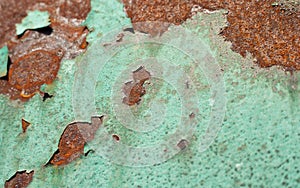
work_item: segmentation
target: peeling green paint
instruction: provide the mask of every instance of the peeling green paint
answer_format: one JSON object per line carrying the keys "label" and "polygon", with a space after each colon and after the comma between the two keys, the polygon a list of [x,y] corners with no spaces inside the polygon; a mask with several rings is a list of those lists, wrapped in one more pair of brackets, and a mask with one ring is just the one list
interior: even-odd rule
{"label": "peeling green paint", "polygon": [[19,35],[20,35],[25,31],[29,29],[36,29],[45,27],[50,25],[50,21],[49,14],[47,11],[40,11],[37,10],[33,11],[28,11],[28,15],[24,18],[20,24],[16,24],[16,34]]}
{"label": "peeling green paint", "polygon": [[7,46],[5,46],[1,48],[0,51],[0,77],[3,77],[7,75],[7,71],[8,57],[8,50]]}

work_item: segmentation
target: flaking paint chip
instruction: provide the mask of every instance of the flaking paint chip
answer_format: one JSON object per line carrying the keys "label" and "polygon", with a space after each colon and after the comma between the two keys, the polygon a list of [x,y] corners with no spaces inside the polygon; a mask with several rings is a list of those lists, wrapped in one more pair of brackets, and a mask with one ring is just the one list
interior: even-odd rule
{"label": "flaking paint chip", "polygon": [[24,32],[29,29],[36,29],[45,27],[50,25],[49,13],[46,11],[40,11],[36,10],[34,11],[28,11],[28,15],[24,18],[20,24],[16,24],[16,33],[17,35],[21,35]]}

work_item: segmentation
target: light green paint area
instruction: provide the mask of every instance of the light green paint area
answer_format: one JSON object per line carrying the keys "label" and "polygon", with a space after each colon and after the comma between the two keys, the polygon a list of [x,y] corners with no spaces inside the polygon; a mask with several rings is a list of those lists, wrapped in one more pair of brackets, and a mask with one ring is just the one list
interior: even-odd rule
{"label": "light green paint area", "polygon": [[[168,43],[162,38],[161,43],[148,41],[146,35],[125,33],[122,43],[115,43],[116,35],[128,21],[122,9],[122,5],[116,1],[93,1],[93,9],[86,22],[95,29],[89,36],[90,44],[86,53],[73,60],[63,61],[56,82],[42,88],[55,96],[43,102],[38,94],[25,104],[10,100],[4,96],[0,96],[1,121],[0,126],[0,186],[19,169],[35,170],[34,178],[29,187],[297,187],[300,182],[299,142],[300,138],[300,94],[299,73],[289,74],[276,67],[262,69],[257,66],[250,55],[245,59],[230,50],[230,44],[217,34],[227,21],[221,11],[209,14],[200,13],[195,17],[184,24],[184,28],[196,35],[195,41],[200,40],[201,44],[194,46],[187,36],[180,40],[176,34],[176,27],[172,27],[164,36],[170,35]],[[81,158],[64,167],[43,167],[56,149],[61,134],[68,123],[77,120],[88,121],[91,114],[106,114],[104,124],[98,131],[94,140],[88,143],[85,152],[92,148],[95,152]],[[217,135],[210,147],[202,152],[199,148],[207,137],[203,137],[210,124],[214,107],[218,101],[213,89],[213,79],[218,77],[209,77],[216,61],[219,65],[226,88],[222,99],[226,100],[226,113],[222,126]],[[122,87],[125,82],[132,80],[132,71],[136,70],[141,64],[153,74],[148,84],[145,85],[147,91],[138,107],[125,108],[122,104]],[[186,150],[180,151],[176,148],[177,139],[165,142],[176,130],[180,130],[176,138],[185,138],[190,142]],[[193,50],[200,54],[211,53],[215,60],[203,58],[202,67],[194,66]],[[191,110],[195,110],[195,119],[184,127],[181,121]],[[21,133],[21,117],[32,123],[25,134]],[[184,80],[191,80],[188,92],[180,84]],[[121,139],[118,143],[111,138],[110,134],[118,134]],[[164,154],[159,148],[169,148]],[[102,5],[100,12],[95,5]],[[191,135],[184,129],[193,131]],[[112,22],[121,24],[115,27]]]}
{"label": "light green paint area", "polygon": [[0,77],[6,76],[7,75],[7,71],[8,55],[8,50],[7,46],[5,46],[1,48],[0,51]]}
{"label": "light green paint area", "polygon": [[99,38],[105,33],[109,32],[117,27],[117,29],[121,25],[127,25],[131,23],[130,20],[123,11],[123,5],[115,0],[111,1],[96,0],[92,0],[91,3],[91,10],[83,24],[84,25],[88,27],[88,29],[92,32],[88,35],[87,40],[88,42],[92,42],[97,39]]}
{"label": "light green paint area", "polygon": [[24,32],[29,29],[36,29],[45,27],[50,25],[50,21],[49,14],[47,11],[40,11],[37,10],[33,11],[28,11],[28,15],[24,18],[20,24],[16,24],[16,33],[17,35],[21,35]]}

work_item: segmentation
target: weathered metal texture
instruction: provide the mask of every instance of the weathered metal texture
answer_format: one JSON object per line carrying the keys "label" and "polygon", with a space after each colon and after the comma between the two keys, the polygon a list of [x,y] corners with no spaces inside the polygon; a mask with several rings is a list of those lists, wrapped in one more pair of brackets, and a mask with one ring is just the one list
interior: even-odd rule
{"label": "weathered metal texture", "polygon": [[[157,155],[156,151],[152,152],[154,158],[144,155],[140,158],[130,158],[135,156],[132,150],[135,146],[148,149],[154,145],[163,149],[162,140],[173,132],[180,116],[180,101],[175,98],[173,89],[169,87],[164,90],[156,84],[149,86],[140,105],[129,107],[124,105],[134,111],[136,107],[142,111],[147,110],[155,98],[170,106],[156,115],[167,116],[160,127],[158,122],[147,121],[144,114],[132,119],[136,124],[126,124],[127,116],[115,117],[111,97],[117,92],[122,94],[122,85],[131,78],[131,72],[139,66],[126,67],[132,63],[150,54],[156,58],[170,58],[171,62],[181,63],[187,61],[189,66],[192,61],[177,50],[171,49],[168,43],[160,43],[154,46],[148,45],[136,45],[135,41],[131,42],[132,48],[122,48],[117,55],[110,58],[113,47],[124,44],[120,42],[113,42],[112,48],[108,47],[104,49],[106,53],[95,53],[101,48],[100,43],[95,43],[94,53],[88,53],[74,60],[61,60],[57,81],[49,86],[42,85],[42,89],[55,95],[44,103],[39,96],[35,96],[26,103],[18,103],[0,95],[0,112],[1,116],[0,129],[0,171],[2,180],[0,184],[3,187],[6,180],[19,169],[34,169],[34,177],[29,187],[161,187],[297,187],[300,181],[299,164],[299,122],[300,76],[299,72],[290,73],[282,71],[274,67],[262,69],[252,63],[254,59],[249,55],[244,58],[230,50],[231,44],[219,35],[220,29],[226,26],[225,11],[210,12],[204,11],[199,13],[191,20],[184,22],[185,27],[197,34],[196,38],[206,42],[220,66],[226,86],[227,105],[225,118],[222,128],[210,148],[203,152],[199,152],[198,147],[212,112],[211,105],[215,105],[215,97],[210,94],[210,84],[205,82],[197,86],[201,89],[194,93],[199,97],[201,111],[187,114],[187,119],[193,119],[198,123],[194,130],[192,139],[182,139],[171,144],[181,152],[163,162],[160,162],[169,155]],[[78,158],[73,162],[61,167],[46,167],[42,166],[59,146],[71,147],[72,144],[57,144],[61,134],[69,123],[74,121],[74,94],[73,88],[75,71],[80,75],[91,62],[94,66],[103,63],[104,67],[96,69],[92,66],[90,74],[99,75],[96,86],[89,82],[91,77],[83,76],[84,85],[76,90],[95,94],[95,111],[108,115],[108,119],[91,142],[85,145],[83,149],[96,151],[86,157]],[[113,29],[112,23],[119,25],[129,23],[122,9],[122,5],[116,1],[94,0],[93,9],[86,23],[92,31],[89,40],[90,44],[100,38]],[[139,168],[119,165],[130,160],[134,165],[140,160],[160,163]],[[190,41],[182,40],[182,45],[201,53],[204,47],[196,45],[191,46]],[[31,123],[25,134],[20,134],[22,130],[20,121],[22,117]],[[119,40],[118,34],[103,38],[108,42]],[[133,37],[146,35],[136,32],[127,34],[122,38],[125,43],[129,34]],[[206,77],[200,71],[192,75],[204,81]],[[138,131],[149,124],[152,131],[145,133]],[[184,86],[192,89],[194,85],[187,82],[180,82]],[[81,113],[86,112],[86,106],[79,106]],[[105,152],[112,152],[111,158],[105,157]],[[85,90],[89,83],[95,90]],[[220,8],[216,1],[209,1],[215,3],[214,10]],[[130,152],[122,152],[124,147],[128,147]],[[187,66],[183,66],[188,71],[194,70]],[[85,95],[77,100],[86,100]],[[170,99],[174,99],[172,103],[165,103]],[[122,102],[122,98],[118,97],[116,101]],[[89,138],[82,132],[81,137]],[[140,128],[134,132],[131,128]],[[79,141],[79,146],[73,148],[82,148]],[[119,33],[124,30],[117,28]],[[15,88],[9,88],[13,93]],[[171,36],[178,36],[175,32]],[[17,97],[20,91],[16,90]]]}
{"label": "weathered metal texture", "polygon": [[200,0],[180,1],[182,0],[172,1],[150,0],[145,1],[139,0],[135,1],[123,0],[124,5],[128,16],[131,20],[135,29],[155,35],[166,31],[169,24],[163,25],[158,25],[154,23],[147,23],[147,21],[159,21],[177,25],[192,17],[192,11],[195,9],[201,10],[206,9],[210,10],[227,9],[228,11],[227,17],[228,25],[222,29],[221,33],[227,40],[232,42],[232,49],[245,57],[247,52],[251,53],[257,60],[257,63],[262,67],[269,67],[274,65],[278,65],[290,70],[300,70],[300,18],[299,3],[277,4],[274,7],[274,0],[260,1],[250,0],[238,1],[229,1],[213,0],[215,1]]}

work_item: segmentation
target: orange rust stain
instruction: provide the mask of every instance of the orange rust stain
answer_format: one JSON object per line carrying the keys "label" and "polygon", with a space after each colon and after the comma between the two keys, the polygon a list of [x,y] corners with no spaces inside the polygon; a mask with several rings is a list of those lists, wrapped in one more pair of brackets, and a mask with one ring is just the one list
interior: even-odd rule
{"label": "orange rust stain", "polygon": [[87,43],[86,39],[85,37],[79,47],[82,49],[86,49],[88,45],[88,41]]}
{"label": "orange rust stain", "polygon": [[32,88],[39,88],[43,84],[49,84],[53,82],[56,77],[60,64],[60,57],[56,56],[56,53],[42,50],[37,50],[21,57],[17,61],[11,65],[9,72],[9,78],[8,80],[11,85],[20,90],[24,90]]}
{"label": "orange rust stain", "polygon": [[67,164],[79,157],[84,153],[84,149],[85,141],[82,136],[79,130],[78,129],[76,124],[69,124],[63,133],[60,139],[59,146],[58,144],[58,149],[54,154],[51,159],[49,163],[53,164],[58,166]]}
{"label": "orange rust stain", "polygon": [[65,165],[73,161],[78,158],[84,154],[84,146],[87,142],[92,140],[93,138],[94,140],[94,135],[102,123],[103,119],[103,116],[99,117],[92,117],[92,123],[77,122],[69,124],[65,129],[62,135],[61,136],[59,143],[58,148],[49,161],[46,165],[50,165],[49,164],[57,166]]}
{"label": "orange rust stain", "polygon": [[25,133],[28,127],[31,125],[30,122],[29,122],[22,118],[22,127],[23,133]]}
{"label": "orange rust stain", "polygon": [[124,84],[123,88],[123,92],[125,95],[122,102],[130,106],[137,104],[141,101],[141,97],[146,94],[146,90],[144,86],[143,86],[145,81],[149,80],[151,76],[149,72],[143,67],[142,66],[137,69],[138,70],[133,71],[133,81],[128,82]]}
{"label": "orange rust stain", "polygon": [[0,80],[0,94],[8,94],[12,100],[19,99],[22,101],[28,101],[31,97],[40,92],[40,86],[44,84],[51,84],[55,79],[57,75],[60,65],[61,57],[57,55],[56,51],[37,50],[32,52],[18,58],[15,62],[11,64],[8,74],[7,80]]}

